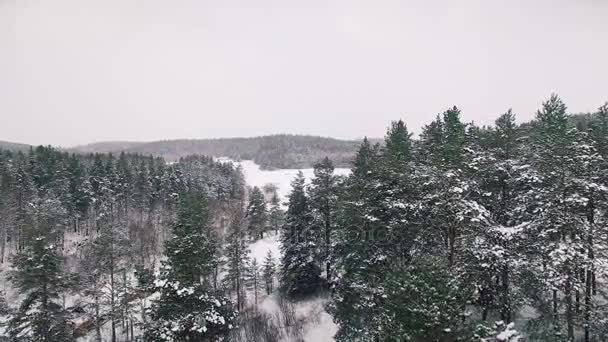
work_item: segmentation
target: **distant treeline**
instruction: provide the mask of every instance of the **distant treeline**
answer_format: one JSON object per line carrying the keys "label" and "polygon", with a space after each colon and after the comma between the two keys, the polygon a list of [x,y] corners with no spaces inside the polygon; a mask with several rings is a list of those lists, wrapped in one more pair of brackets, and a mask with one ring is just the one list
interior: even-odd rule
{"label": "distant treeline", "polygon": [[317,161],[327,156],[339,167],[348,167],[361,141],[350,141],[314,136],[292,135],[272,135],[268,136],[249,138],[195,139],[169,140],[141,143],[125,142],[108,142],[96,143],[77,147],[72,150],[79,152],[105,153],[110,152],[124,152],[160,156],[168,160],[177,160],[185,155],[200,154],[218,157],[227,157],[244,160],[252,160],[266,169],[303,168],[310,168]]}

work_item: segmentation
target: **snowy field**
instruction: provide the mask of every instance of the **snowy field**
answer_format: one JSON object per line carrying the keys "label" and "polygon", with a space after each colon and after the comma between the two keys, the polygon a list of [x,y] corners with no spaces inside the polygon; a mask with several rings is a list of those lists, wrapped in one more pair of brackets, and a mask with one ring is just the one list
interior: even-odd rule
{"label": "snowy field", "polygon": [[[246,160],[238,162],[235,162],[227,158],[219,158],[216,160],[223,162],[231,162],[242,167],[245,178],[248,185],[261,187],[267,184],[273,184],[277,187],[277,191],[282,201],[287,201],[287,196],[291,190],[291,181],[295,178],[299,171],[302,171],[308,183],[313,176],[313,169],[311,168],[298,170],[296,169],[262,170],[258,164],[251,160]],[[335,168],[335,174],[340,175],[347,175],[350,173],[350,169],[346,168]]]}

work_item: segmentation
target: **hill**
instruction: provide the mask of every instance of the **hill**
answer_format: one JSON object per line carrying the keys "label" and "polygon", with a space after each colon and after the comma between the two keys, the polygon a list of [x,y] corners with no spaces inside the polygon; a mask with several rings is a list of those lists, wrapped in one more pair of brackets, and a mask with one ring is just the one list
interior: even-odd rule
{"label": "hill", "polygon": [[15,152],[20,151],[24,152],[29,150],[31,146],[26,144],[10,142],[6,141],[0,141],[0,150],[4,150],[17,151]]}
{"label": "hill", "polygon": [[253,160],[266,169],[305,168],[309,168],[317,161],[326,156],[333,160],[337,167],[348,167],[360,143],[358,140],[342,140],[317,136],[291,135],[284,134],[249,138],[190,139],[170,140],[147,142],[103,142],[80,146],[71,149],[71,151],[85,153],[115,153],[124,152],[160,156],[168,160],[174,161],[187,155],[200,154],[218,157],[229,157],[234,159]]}

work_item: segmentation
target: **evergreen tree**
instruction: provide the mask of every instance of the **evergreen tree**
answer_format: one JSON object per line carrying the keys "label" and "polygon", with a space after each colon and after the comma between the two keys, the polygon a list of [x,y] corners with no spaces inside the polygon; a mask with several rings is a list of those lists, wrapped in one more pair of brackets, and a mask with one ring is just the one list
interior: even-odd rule
{"label": "evergreen tree", "polygon": [[382,309],[378,337],[383,341],[397,341],[401,340],[422,341],[440,341],[457,340],[462,333],[462,304],[464,299],[458,283],[440,260],[431,259],[417,262],[401,271],[391,273],[387,278],[384,285],[386,289],[386,302]]}
{"label": "evergreen tree", "polygon": [[274,230],[277,234],[284,221],[284,210],[282,209],[280,199],[276,192],[271,196],[270,207],[268,214],[268,220],[269,228]]}
{"label": "evergreen tree", "polygon": [[165,251],[167,258],[160,275],[155,284],[161,296],[153,304],[151,315],[152,322],[146,328],[146,340],[159,341],[221,341],[233,326],[235,318],[235,313],[229,300],[213,292],[206,281],[212,271],[213,245],[209,237],[207,209],[205,197],[199,193],[187,193],[182,196],[175,225],[173,227],[173,237],[166,245]]}
{"label": "evergreen tree", "polygon": [[276,267],[274,258],[272,252],[269,250],[264,260],[262,267],[262,274],[264,281],[264,287],[268,295],[273,292],[274,284],[274,278],[276,271]]}
{"label": "evergreen tree", "polygon": [[288,209],[286,215],[286,220],[281,237],[281,249],[282,253],[280,278],[283,290],[290,296],[297,296],[310,294],[318,290],[321,284],[320,268],[317,262],[319,253],[319,238],[318,229],[315,225],[305,189],[305,179],[301,170],[291,184],[293,190],[289,196]]}
{"label": "evergreen tree", "polygon": [[[582,242],[583,235],[578,232],[580,221],[572,211],[568,202],[570,184],[573,179],[571,171],[576,133],[575,129],[570,126],[565,104],[554,93],[537,113],[537,131],[535,135],[535,153],[530,159],[539,171],[540,181],[535,187],[536,195],[528,205],[537,208],[526,233],[529,239],[541,242],[531,246],[528,258],[536,261],[536,270],[530,273],[537,277],[534,281],[543,284],[527,287],[538,300],[535,305],[538,310],[543,313],[543,320],[537,320],[537,333],[545,338],[563,339],[565,335],[568,340],[574,339],[575,309],[573,303],[574,275],[584,257],[581,253],[583,249]],[[544,295],[537,291],[545,291],[551,295]],[[565,306],[565,313],[560,310],[561,306]]]}
{"label": "evergreen tree", "polygon": [[336,337],[337,341],[369,340],[375,338],[378,330],[381,306],[377,305],[382,301],[383,292],[378,286],[384,282],[385,270],[390,268],[385,247],[390,247],[394,241],[388,239],[387,228],[381,219],[385,218],[382,203],[387,192],[377,190],[382,184],[381,179],[385,172],[382,167],[382,159],[378,147],[372,147],[366,139],[361,145],[355,159],[352,174],[345,182],[339,202],[336,227],[338,231],[335,252],[337,278],[332,293],[333,301],[330,310],[339,327]]}
{"label": "evergreen tree", "polygon": [[64,308],[60,301],[60,297],[74,285],[75,278],[64,271],[62,259],[59,252],[58,237],[66,218],[66,213],[57,199],[52,197],[46,197],[37,201],[32,209],[33,220],[27,246],[14,257],[13,264],[15,269],[11,274],[10,278],[13,284],[25,297],[9,325],[9,335],[16,340],[45,341],[51,342],[75,341],[70,314]]}
{"label": "evergreen tree", "polygon": [[227,273],[224,280],[228,285],[229,289],[235,293],[237,306],[238,310],[243,310],[245,306],[245,287],[247,279],[247,268],[250,258],[249,256],[250,252],[248,245],[246,230],[244,228],[245,223],[243,217],[244,215],[241,208],[237,208],[230,224],[225,252],[226,256],[226,263]]}
{"label": "evergreen tree", "polygon": [[309,192],[311,207],[314,211],[315,218],[323,228],[324,243],[323,250],[324,248],[323,256],[325,267],[326,280],[331,284],[331,275],[332,242],[331,238],[337,201],[337,178],[334,174],[334,165],[326,156],[322,161],[314,165],[314,177],[309,188]]}
{"label": "evergreen tree", "polygon": [[252,190],[248,207],[247,208],[248,228],[249,234],[252,238],[256,239],[259,237],[261,240],[263,237],[267,227],[267,214],[266,205],[263,192],[256,185]]}
{"label": "evergreen tree", "polygon": [[386,158],[391,167],[397,169],[404,166],[410,161],[411,157],[412,144],[411,139],[411,134],[409,133],[405,124],[402,120],[392,122],[391,126],[388,131],[385,140]]}
{"label": "evergreen tree", "polygon": [[606,103],[600,107],[595,115],[593,120],[590,125],[590,135],[594,143],[599,154],[606,160],[608,160],[608,103]]}
{"label": "evergreen tree", "polygon": [[442,161],[445,165],[451,168],[457,168],[461,166],[464,151],[463,150],[466,143],[466,126],[461,122],[460,115],[460,111],[455,105],[453,108],[449,109],[443,113],[443,144],[441,149]]}

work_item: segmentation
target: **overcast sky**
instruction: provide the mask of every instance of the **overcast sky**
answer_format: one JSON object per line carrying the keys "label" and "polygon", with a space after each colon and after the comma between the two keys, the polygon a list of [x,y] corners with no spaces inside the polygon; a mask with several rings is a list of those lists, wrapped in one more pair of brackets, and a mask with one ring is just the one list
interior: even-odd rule
{"label": "overcast sky", "polygon": [[521,121],[532,118],[536,109],[553,91],[561,95],[572,112],[593,111],[608,99],[608,0],[522,0],[510,1],[301,0],[0,0],[0,140],[67,146],[105,140],[141,140],[249,136],[277,133],[301,133],[346,138],[382,136],[390,121],[401,118],[415,131],[447,107],[458,104],[465,120],[487,125],[511,106]]}

